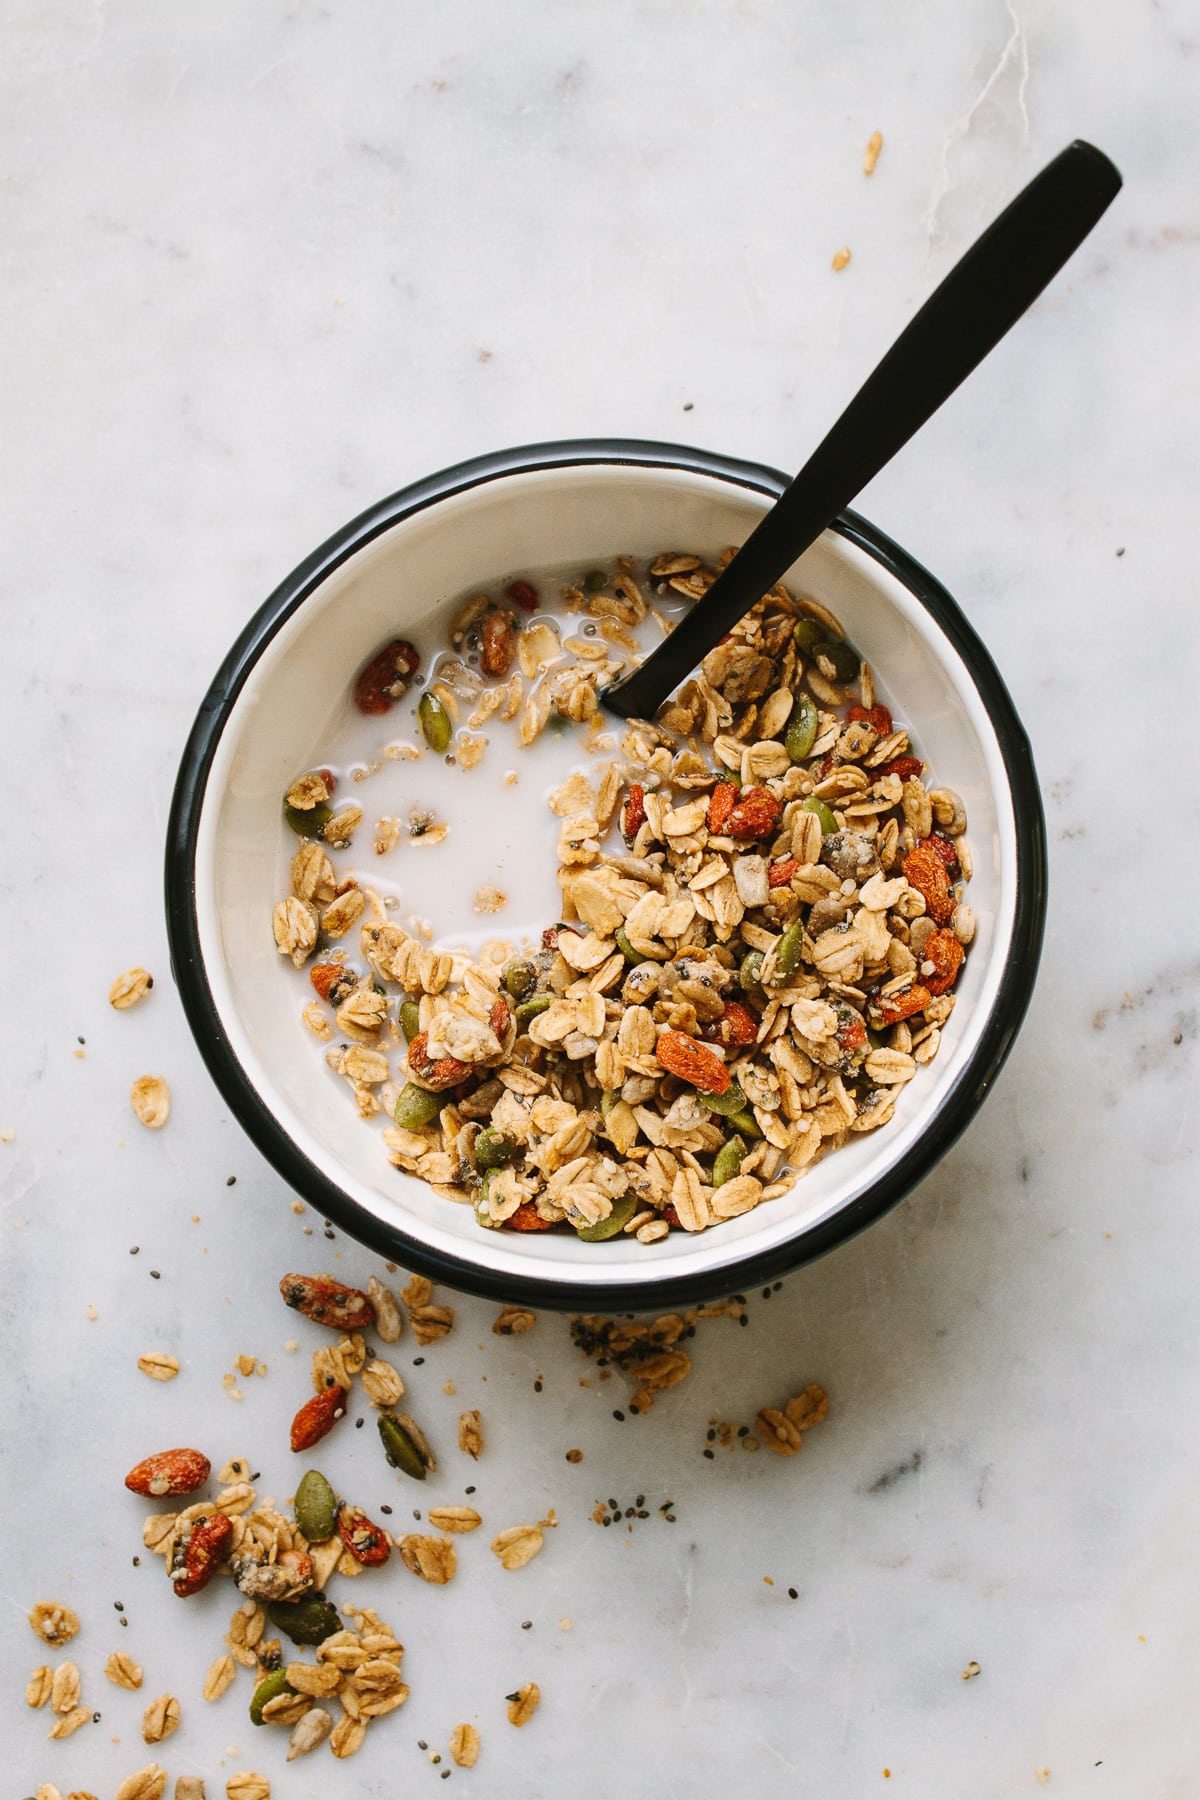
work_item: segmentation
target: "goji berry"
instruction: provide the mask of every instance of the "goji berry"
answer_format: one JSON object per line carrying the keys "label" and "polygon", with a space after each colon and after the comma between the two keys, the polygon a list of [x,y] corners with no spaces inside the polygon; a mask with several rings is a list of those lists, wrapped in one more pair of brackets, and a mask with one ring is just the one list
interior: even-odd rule
{"label": "goji berry", "polygon": [[360,711],[369,715],[384,714],[403,695],[419,667],[419,655],[414,646],[406,640],[397,639],[384,646],[359,672],[353,687],[353,701]]}
{"label": "goji berry", "polygon": [[310,972],[311,983],[318,995],[331,1005],[338,1005],[357,986],[354,974],[343,965],[336,963],[322,963],[314,966]]}
{"label": "goji berry", "polygon": [[747,1045],[756,1042],[758,1031],[758,1022],[748,1008],[738,1001],[727,1001],[723,1015],[705,1028],[705,1035],[709,1040],[728,1048]]}
{"label": "goji berry", "polygon": [[893,729],[893,722],[889,709],[881,704],[877,704],[868,710],[860,705],[853,706],[847,714],[847,723],[862,721],[869,723],[880,738],[890,735]]}
{"label": "goji berry", "polygon": [[924,982],[931,994],[938,995],[945,993],[953,986],[965,958],[963,946],[952,932],[944,930],[935,931],[926,941],[922,953],[922,969],[925,963],[933,963],[934,974],[923,974]]}
{"label": "goji berry", "polygon": [[232,1520],[221,1512],[196,1519],[180,1557],[179,1572],[173,1580],[174,1593],[181,1597],[187,1597],[203,1589],[212,1577],[230,1546],[234,1534]]}
{"label": "goji berry", "polygon": [[781,803],[769,790],[761,788],[743,789],[725,824],[726,834],[742,841],[757,840],[772,834],[777,828],[781,814]]}
{"label": "goji berry", "polygon": [[728,782],[718,782],[714,788],[710,797],[707,818],[708,829],[715,835],[723,832],[736,803],[739,791],[735,783]]}
{"label": "goji berry", "polygon": [[420,1032],[410,1042],[408,1048],[408,1060],[409,1072],[418,1083],[435,1092],[450,1088],[467,1078],[471,1074],[470,1065],[450,1056],[432,1060],[427,1053],[428,1032]]}
{"label": "goji berry", "polygon": [[539,597],[538,590],[526,580],[515,580],[504,589],[505,597],[526,611],[531,612],[537,608]]}
{"label": "goji berry", "polygon": [[913,756],[902,756],[891,760],[875,771],[877,779],[896,774],[903,780],[920,775],[924,765],[921,759]]}
{"label": "goji berry", "polygon": [[510,671],[516,646],[516,626],[512,615],[494,606],[483,614],[478,625],[481,650],[481,667],[484,673],[491,676],[506,676]]}
{"label": "goji berry", "polygon": [[512,1010],[505,996],[500,996],[494,1003],[489,1012],[489,1026],[496,1038],[502,1042],[513,1021]]}
{"label": "goji berry", "polygon": [[361,1330],[375,1322],[375,1306],[366,1293],[323,1276],[313,1277],[288,1273],[279,1282],[280,1292],[287,1305],[314,1321],[341,1332]]}
{"label": "goji berry", "polygon": [[622,834],[630,842],[636,835],[646,817],[645,798],[645,791],[642,785],[633,782],[630,786],[622,817]]}
{"label": "goji berry", "polygon": [[936,854],[953,877],[958,869],[958,853],[954,840],[943,834],[934,831],[928,838],[921,840],[922,844]]}
{"label": "goji berry", "polygon": [[655,1054],[662,1067],[703,1093],[718,1095],[728,1090],[732,1080],[725,1064],[712,1050],[680,1032],[668,1029],[659,1036]]}
{"label": "goji berry", "polygon": [[542,936],[542,948],[546,950],[556,950],[558,946],[559,926],[543,929]]}
{"label": "goji berry", "polygon": [[845,1051],[856,1052],[866,1048],[868,1041],[866,1026],[860,1016],[848,1008],[843,1011],[839,1008],[838,1023],[835,1034],[838,1042]]}
{"label": "goji berry", "polygon": [[344,1409],[349,1390],[339,1385],[335,1385],[317,1394],[300,1408],[292,1422],[290,1433],[290,1443],[293,1453],[306,1450],[327,1435]]}
{"label": "goji berry", "polygon": [[671,1228],[680,1229],[682,1225],[674,1205],[668,1202],[662,1209],[661,1216]]}
{"label": "goji berry", "polygon": [[199,1488],[208,1477],[211,1467],[209,1459],[195,1449],[179,1448],[153,1454],[137,1464],[125,1478],[124,1484],[130,1491],[146,1497],[187,1494]]}
{"label": "goji berry", "polygon": [[872,1026],[878,1030],[897,1023],[923,1010],[932,997],[928,988],[915,982],[908,988],[884,997],[875,994],[868,1002],[868,1017]]}
{"label": "goji berry", "polygon": [[337,1520],[338,1535],[352,1556],[361,1566],[381,1565],[389,1559],[390,1547],[386,1534],[370,1520],[360,1507],[343,1504],[339,1510]]}
{"label": "goji berry", "polygon": [[503,1223],[504,1228],[522,1232],[532,1232],[553,1229],[553,1222],[542,1219],[533,1201],[527,1201],[520,1204],[513,1213]]}
{"label": "goji berry", "polygon": [[910,885],[921,893],[925,901],[927,912],[938,926],[947,925],[951,922],[955,907],[948,870],[940,854],[925,840],[903,859],[903,872]]}
{"label": "goji berry", "polygon": [[796,858],[792,857],[779,860],[770,864],[768,868],[768,883],[770,890],[788,886],[800,866]]}

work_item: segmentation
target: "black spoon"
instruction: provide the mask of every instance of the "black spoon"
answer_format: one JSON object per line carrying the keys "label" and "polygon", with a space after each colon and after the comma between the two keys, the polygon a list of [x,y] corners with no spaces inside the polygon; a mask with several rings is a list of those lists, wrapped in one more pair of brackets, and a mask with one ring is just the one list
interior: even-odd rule
{"label": "black spoon", "polygon": [[658,706],[931,416],[1024,313],[1093,228],[1122,186],[1122,175],[1099,149],[1077,139],[1036,176],[961,258],[896,341],[803,468],[697,604],[643,664],[601,692],[602,704],[622,718],[652,718]]}

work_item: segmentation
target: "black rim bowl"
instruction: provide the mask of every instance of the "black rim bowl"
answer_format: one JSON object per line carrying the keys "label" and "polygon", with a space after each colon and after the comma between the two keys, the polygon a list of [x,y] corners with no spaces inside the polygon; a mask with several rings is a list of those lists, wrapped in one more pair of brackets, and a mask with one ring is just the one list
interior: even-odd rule
{"label": "black rim bowl", "polygon": [[183,753],[170,811],[165,858],[166,918],[172,968],[192,1034],[222,1097],[260,1152],[294,1190],[331,1222],[382,1256],[463,1291],[567,1311],[660,1309],[689,1304],[778,1278],[838,1246],[886,1213],[928,1173],[957,1140],[988,1093],[1014,1042],[1030,1000],[1043,940],[1047,894],[1045,824],[1031,748],[993,659],[947,591],[912,557],[863,517],[848,510],[831,527],[897,578],[926,609],[970,669],[998,740],[1013,800],[1017,858],[1015,910],[1011,948],[994,1005],[980,1037],[926,1133],[885,1175],[832,1216],[771,1250],[695,1275],[677,1274],[649,1283],[604,1286],[501,1275],[430,1249],[355,1202],[300,1152],[253,1087],[232,1050],[213,1001],[201,955],[196,913],[194,860],[201,808],[216,747],[241,688],[264,647],[332,570],[394,523],[466,489],[510,474],[586,464],[664,467],[711,476],[775,498],[791,478],[777,470],[689,447],[633,440],[581,439],[512,448],[451,466],[382,500],[337,531],[288,576],[247,623],[206,693]]}

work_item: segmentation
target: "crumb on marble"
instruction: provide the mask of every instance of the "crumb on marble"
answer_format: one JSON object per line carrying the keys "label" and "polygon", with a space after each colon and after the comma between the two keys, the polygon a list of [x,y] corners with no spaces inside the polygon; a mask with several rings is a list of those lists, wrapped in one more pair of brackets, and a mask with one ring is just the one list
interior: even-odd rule
{"label": "crumb on marble", "polygon": [[878,161],[883,145],[883,134],[877,130],[871,134],[864,153],[863,164],[864,175],[869,176],[873,173]]}
{"label": "crumb on marble", "polygon": [[841,272],[851,262],[851,250],[847,247],[842,247],[833,255],[831,266],[834,272]]}

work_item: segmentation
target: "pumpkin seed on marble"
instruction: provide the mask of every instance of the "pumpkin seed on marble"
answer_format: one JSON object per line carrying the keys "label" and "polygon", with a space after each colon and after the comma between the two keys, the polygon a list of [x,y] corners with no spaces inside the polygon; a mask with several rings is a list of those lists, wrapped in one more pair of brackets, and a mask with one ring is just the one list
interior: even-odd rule
{"label": "pumpkin seed on marble", "polygon": [[331,1537],[336,1527],[337,1502],[334,1490],[321,1472],[315,1469],[306,1471],[297,1487],[293,1505],[294,1515],[302,1533],[310,1543],[321,1542]]}

